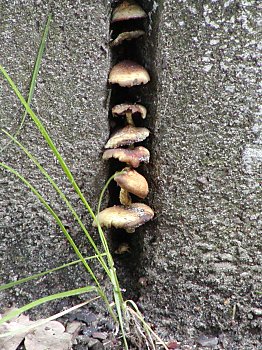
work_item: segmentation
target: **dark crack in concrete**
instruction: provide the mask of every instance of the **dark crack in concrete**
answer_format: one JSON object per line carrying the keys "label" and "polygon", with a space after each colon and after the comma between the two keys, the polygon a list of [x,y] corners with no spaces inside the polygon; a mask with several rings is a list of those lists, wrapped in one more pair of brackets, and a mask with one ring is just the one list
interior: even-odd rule
{"label": "dark crack in concrete", "polygon": [[[259,118],[257,106],[258,94],[258,2],[254,1],[151,1],[143,0],[143,6],[149,13],[149,40],[145,40],[144,63],[152,76],[152,83],[145,87],[143,100],[149,109],[147,122],[151,132],[151,163],[143,170],[150,182],[150,195],[148,201],[157,214],[155,220],[138,231],[135,267],[130,276],[121,268],[122,287],[128,289],[128,278],[141,278],[140,302],[146,314],[158,327],[163,337],[173,338],[193,346],[200,339],[218,339],[218,348],[235,349],[261,349],[261,300],[256,291],[261,291],[261,150]],[[106,108],[107,82],[110,60],[107,50],[108,32],[108,6],[99,2],[49,2],[27,0],[18,5],[17,1],[1,2],[1,61],[24,94],[27,93],[34,60],[47,14],[52,9],[54,17],[33,103],[33,107],[44,122],[80,184],[91,205],[95,208],[99,192],[107,176],[107,166],[101,161],[101,152],[109,134]],[[17,179],[1,170],[0,185],[1,209],[0,247],[1,282],[12,280],[55,266],[73,258],[62,235],[38,202]],[[2,293],[0,303],[3,307],[8,301],[21,303],[63,289],[88,282],[82,273],[70,271],[12,291],[9,295]],[[61,172],[31,122],[28,119],[21,135],[21,141],[40,156],[41,160],[77,205],[85,221],[89,224],[90,220],[68,186]],[[31,164],[13,145],[4,153],[3,160],[14,166],[36,185],[62,216],[68,218],[63,206]],[[13,130],[21,117],[22,109],[1,78],[1,93],[0,121],[8,130]],[[81,246],[87,245],[69,217],[68,224]],[[65,306],[66,302],[50,307],[50,312]]]}

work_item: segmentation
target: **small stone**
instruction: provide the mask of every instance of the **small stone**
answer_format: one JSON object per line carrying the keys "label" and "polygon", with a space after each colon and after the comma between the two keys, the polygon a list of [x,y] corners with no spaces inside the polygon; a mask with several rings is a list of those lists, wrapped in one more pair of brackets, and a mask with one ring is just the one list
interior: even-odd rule
{"label": "small stone", "polygon": [[110,331],[113,331],[115,328],[114,324],[108,321],[105,323],[105,325],[106,329]]}
{"label": "small stone", "polygon": [[72,339],[75,339],[76,337],[79,333],[82,325],[81,322],[75,321],[72,322],[67,324],[66,328],[66,332],[72,335]]}
{"label": "small stone", "polygon": [[99,343],[99,340],[91,338],[90,337],[88,344],[88,348],[90,348],[96,344]]}
{"label": "small stone", "polygon": [[85,335],[79,335],[78,337],[77,335],[77,340],[79,344],[85,345],[89,344],[90,340],[92,340],[89,336]]}
{"label": "small stone", "polygon": [[202,335],[197,339],[197,343],[203,347],[208,347],[212,348],[216,346],[217,346],[218,342],[218,338],[216,337],[210,337],[203,335]]}
{"label": "small stone", "polygon": [[95,327],[89,326],[90,327],[84,326],[82,329],[83,334],[88,336],[90,337],[93,333],[97,331],[97,329]]}
{"label": "small stone", "polygon": [[90,324],[96,321],[97,320],[97,316],[94,313],[90,312],[78,312],[72,316],[74,316],[74,319],[85,322],[86,324]]}
{"label": "small stone", "polygon": [[251,311],[254,315],[258,316],[262,316],[262,308],[252,308]]}
{"label": "small stone", "polygon": [[91,350],[104,350],[104,345],[97,339],[91,339],[89,343],[88,344],[88,349]]}
{"label": "small stone", "polygon": [[171,341],[167,344],[167,348],[171,350],[172,349],[173,350],[174,349],[178,349],[179,347],[179,343],[178,345],[177,341]]}
{"label": "small stone", "polygon": [[101,340],[105,340],[108,336],[109,335],[105,332],[93,332],[92,335],[93,338]]}
{"label": "small stone", "polygon": [[197,182],[201,185],[206,186],[210,185],[209,184],[208,178],[205,176],[200,176],[196,178]]}

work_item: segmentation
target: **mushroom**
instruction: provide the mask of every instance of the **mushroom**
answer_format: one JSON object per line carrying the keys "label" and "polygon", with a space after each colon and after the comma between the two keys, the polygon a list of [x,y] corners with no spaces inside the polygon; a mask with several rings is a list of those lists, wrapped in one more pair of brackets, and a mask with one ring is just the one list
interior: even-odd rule
{"label": "mushroom", "polygon": [[137,142],[140,142],[146,139],[149,135],[149,131],[147,128],[141,127],[136,127],[129,125],[115,132],[110,138],[107,142],[105,146],[106,149],[111,148],[118,148],[119,146],[130,145]]}
{"label": "mushroom", "polygon": [[146,33],[142,30],[135,30],[133,31],[129,31],[120,33],[110,44],[111,47],[114,47],[119,45],[122,44],[123,41],[128,40],[136,39],[144,35]]}
{"label": "mushroom", "polygon": [[146,69],[142,66],[135,62],[129,60],[125,60],[120,62],[113,67],[110,72],[108,82],[114,84],[118,84],[122,87],[131,87],[137,85],[145,84],[149,82],[150,81],[150,77]]}
{"label": "mushroom", "polygon": [[128,148],[129,149],[121,148],[109,149],[104,152],[102,158],[105,160],[112,158],[118,159],[120,162],[124,162],[133,167],[133,168],[137,168],[140,164],[141,161],[148,163],[150,157],[150,153],[146,148],[142,146],[139,146],[132,149]]}
{"label": "mushroom", "polygon": [[128,20],[133,19],[141,19],[146,17],[147,16],[145,12],[135,1],[131,0],[125,0],[113,10],[112,16],[111,23],[115,23],[115,22]]}
{"label": "mushroom", "polygon": [[134,232],[136,228],[137,228],[153,218],[154,214],[153,210],[148,206],[142,203],[134,203],[129,206],[115,206],[107,208],[100,212],[97,216],[93,223],[93,227],[97,227],[97,221],[100,223],[101,227],[111,228],[112,226],[118,229],[124,229],[130,233]]}
{"label": "mushroom", "polygon": [[124,242],[120,244],[114,252],[114,253],[118,255],[122,255],[126,253],[130,253],[130,247],[128,243]]}
{"label": "mushroom", "polygon": [[135,195],[140,198],[144,199],[148,194],[149,189],[148,188],[148,184],[146,179],[140,174],[135,170],[128,167],[127,167],[123,169],[123,173],[120,174],[114,177],[114,179],[121,188],[120,193],[120,203],[124,205],[130,205],[132,202],[129,193],[131,193]]}
{"label": "mushroom", "polygon": [[136,114],[140,114],[141,118],[144,119],[145,119],[147,114],[147,110],[143,105],[137,104],[132,104],[125,103],[117,105],[116,105],[112,108],[112,112],[113,116],[124,115],[126,116],[127,122],[129,124],[134,126],[132,115],[138,113]]}

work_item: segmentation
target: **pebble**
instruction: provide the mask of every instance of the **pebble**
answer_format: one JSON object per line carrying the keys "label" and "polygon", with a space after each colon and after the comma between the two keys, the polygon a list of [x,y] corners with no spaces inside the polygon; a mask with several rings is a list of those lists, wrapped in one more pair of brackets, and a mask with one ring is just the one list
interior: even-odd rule
{"label": "pebble", "polygon": [[251,310],[254,315],[258,316],[262,316],[262,308],[252,308],[252,310]]}
{"label": "pebble", "polygon": [[197,343],[203,347],[210,347],[210,348],[214,347],[218,345],[218,338],[216,337],[210,337],[203,335],[201,335],[197,340],[196,339]]}
{"label": "pebble", "polygon": [[82,329],[83,334],[86,335],[90,337],[93,333],[97,331],[98,330],[94,327],[90,326],[86,327],[88,326],[83,326]]}
{"label": "pebble", "polygon": [[75,314],[74,313],[74,318],[77,320],[85,322],[86,324],[90,324],[96,321],[97,320],[97,316],[94,313],[90,312],[79,312]]}
{"label": "pebble", "polygon": [[88,349],[91,350],[104,350],[104,346],[99,340],[95,339],[91,339],[89,343],[88,344]]}
{"label": "pebble", "polygon": [[101,340],[105,340],[108,336],[109,335],[105,332],[93,332],[92,335],[93,338]]}

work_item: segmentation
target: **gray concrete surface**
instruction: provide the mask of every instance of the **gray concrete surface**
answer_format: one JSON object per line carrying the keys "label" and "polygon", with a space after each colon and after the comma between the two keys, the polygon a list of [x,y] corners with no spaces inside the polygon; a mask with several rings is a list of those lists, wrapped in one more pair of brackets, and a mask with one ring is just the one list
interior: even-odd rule
{"label": "gray concrete surface", "polygon": [[153,117],[152,154],[150,173],[151,181],[151,203],[156,211],[157,219],[146,228],[141,265],[149,284],[142,291],[142,298],[146,311],[151,314],[154,320],[161,319],[162,327],[171,329],[178,339],[188,339],[191,344],[202,334],[220,337],[225,349],[261,349],[261,297],[257,293],[261,288],[261,213],[262,205],[261,184],[262,156],[261,135],[261,121],[258,108],[259,96],[258,84],[259,76],[258,3],[254,1],[211,1],[164,1],[160,19],[154,69],[158,74],[157,109]]}
{"label": "gray concrete surface", "polygon": [[[1,1],[0,35],[1,55],[1,62],[26,97],[35,59],[47,17],[50,11],[53,15],[46,51],[44,56],[32,106],[43,122],[59,150],[65,158],[91,207],[96,208],[99,194],[107,178],[107,165],[101,161],[102,149],[108,137],[108,112],[106,108],[107,90],[107,77],[110,65],[110,60],[105,48],[109,36],[107,8],[102,2],[96,4],[92,1],[75,1],[70,3],[62,1],[32,1]],[[1,282],[16,279],[57,266],[65,262],[74,260],[75,256],[69,248],[64,237],[40,203],[17,178],[1,170],[0,181],[0,196],[1,200],[0,215],[0,261],[1,267],[0,278]],[[18,170],[37,187],[52,206],[59,212],[73,236],[87,255],[90,251],[85,240],[68,212],[52,189],[35,168],[15,146],[11,146],[1,154],[1,159]],[[76,206],[81,217],[89,229],[92,221],[83,206],[77,199],[50,151],[29,118],[27,118],[20,139],[40,160]],[[0,303],[3,307],[8,301],[22,304],[34,298],[75,287],[87,283],[85,275],[73,269],[37,282],[36,286],[29,284],[11,291],[9,295],[1,293]],[[1,105],[0,114],[1,127],[14,132],[19,124],[23,110],[6,83],[1,77],[0,82]],[[1,148],[5,145],[5,139],[1,133]],[[95,230],[91,228],[92,234],[96,235]]]}
{"label": "gray concrete surface", "polygon": [[[150,112],[146,122],[151,131],[150,145],[152,156],[150,166],[143,168],[149,180],[151,189],[148,201],[156,213],[156,219],[133,237],[138,238],[134,278],[145,277],[146,284],[140,287],[140,302],[146,314],[165,338],[173,337],[193,347],[201,334],[219,338],[218,348],[233,349],[261,349],[261,299],[257,292],[262,290],[261,273],[261,146],[258,110],[258,3],[254,1],[181,1],[167,0],[160,3],[144,0],[143,5],[153,20],[143,54],[144,63],[150,70],[153,82],[144,88],[143,99]],[[103,146],[108,136],[106,81],[111,59],[105,49],[108,38],[108,7],[101,1],[51,2],[26,0],[26,2],[2,1],[0,25],[1,62],[18,84],[23,93],[27,92],[36,51],[47,14],[52,9],[54,17],[33,105],[64,155],[92,206],[96,206],[98,194],[107,176],[107,167],[100,159]],[[14,279],[52,267],[73,257],[62,235],[38,202],[13,176],[1,171],[0,184],[0,236],[1,282]],[[50,289],[55,291],[86,279],[81,274],[71,271],[13,291],[9,295],[1,293],[0,306],[45,295]],[[13,145],[1,158],[21,171],[37,186],[68,221],[81,245],[85,244],[58,199],[22,154]],[[68,187],[59,169],[29,119],[21,135],[23,143],[40,154],[41,160],[76,203],[86,222],[91,222]],[[22,113],[19,104],[1,78],[1,95],[0,122],[10,130],[14,130]],[[124,288],[128,288],[131,276],[120,267],[120,275]],[[58,309],[65,304],[57,303],[49,311]]]}

